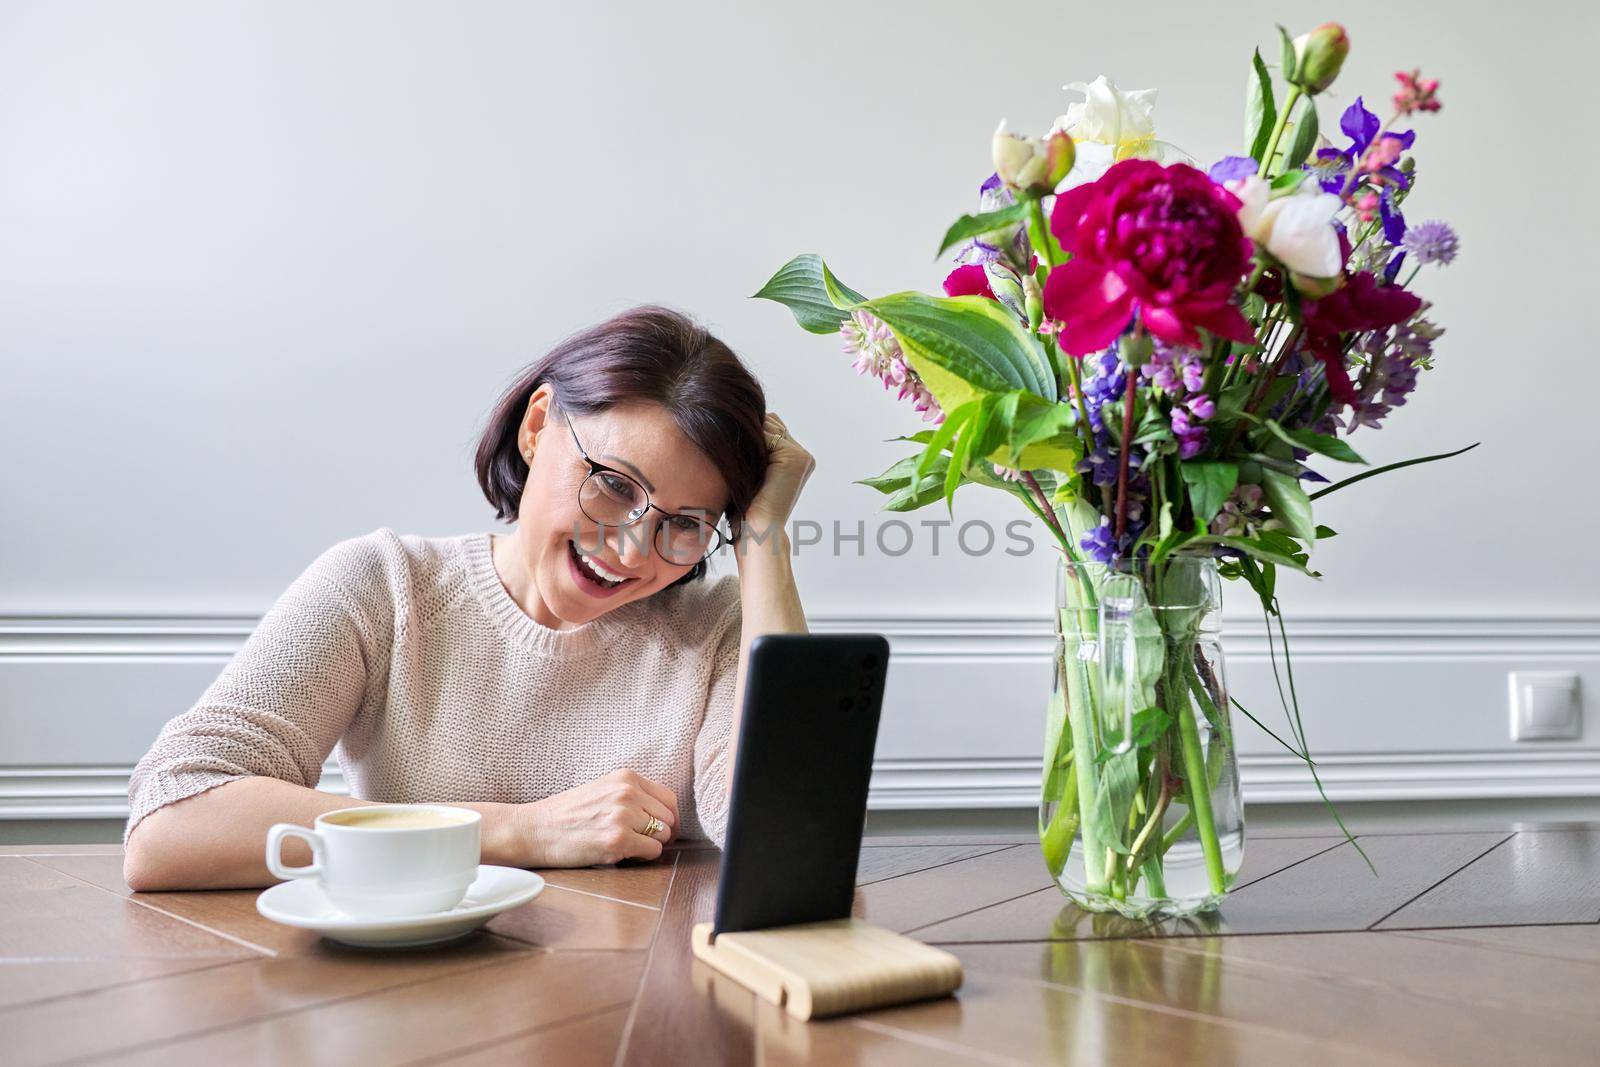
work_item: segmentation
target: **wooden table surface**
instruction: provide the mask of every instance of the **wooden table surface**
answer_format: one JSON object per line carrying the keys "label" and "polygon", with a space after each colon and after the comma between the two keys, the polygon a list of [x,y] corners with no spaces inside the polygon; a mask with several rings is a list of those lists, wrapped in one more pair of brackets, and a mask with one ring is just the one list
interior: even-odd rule
{"label": "wooden table surface", "polygon": [[856,914],[957,953],[968,975],[958,997],[810,1024],[798,1023],[692,959],[689,927],[711,915],[719,854],[709,849],[677,849],[650,866],[545,872],[550,888],[467,940],[442,948],[380,953],[343,948],[259,917],[252,891],[130,894],[115,846],[0,847],[0,1062],[477,1064],[529,1061],[564,1064],[931,1063],[1037,1064],[1596,1063],[1600,1052],[1600,828],[1568,826],[1362,836],[1379,877],[1337,836],[1251,837],[1238,887],[1220,912],[1200,920],[1146,924],[1078,912],[1053,886],[1032,840],[872,839],[862,848]]}

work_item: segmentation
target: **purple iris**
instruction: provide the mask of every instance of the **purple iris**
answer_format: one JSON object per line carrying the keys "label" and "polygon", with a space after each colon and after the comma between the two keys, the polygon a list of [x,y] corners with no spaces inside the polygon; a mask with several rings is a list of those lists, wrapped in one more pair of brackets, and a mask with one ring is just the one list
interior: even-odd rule
{"label": "purple iris", "polygon": [[1214,183],[1221,184],[1256,174],[1258,170],[1258,162],[1249,156],[1227,156],[1216,163],[1207,171],[1207,175]]}
{"label": "purple iris", "polygon": [[[999,237],[998,243],[991,243],[975,238],[966,244],[957,254],[956,262],[964,265],[1003,262],[1019,273],[1031,270],[1030,263],[1032,252],[1026,226],[1020,224],[1009,229],[1009,239],[1003,233],[981,235],[992,239]],[[997,174],[992,174],[980,185],[979,211],[987,213],[1009,206],[1016,200]]]}
{"label": "purple iris", "polygon": [[[1317,151],[1315,170],[1322,188],[1328,192],[1339,194],[1343,192],[1351,170],[1358,166],[1363,156],[1380,134],[1382,123],[1378,116],[1365,108],[1362,98],[1358,97],[1341,115],[1340,128],[1352,141],[1346,149],[1327,148]],[[1398,166],[1387,165],[1374,172],[1380,186],[1379,211],[1386,239],[1392,244],[1399,244],[1405,234],[1406,224],[1393,199],[1394,190],[1409,188],[1409,178]],[[1415,140],[1415,130],[1409,130],[1402,133],[1382,133],[1383,137],[1397,140],[1402,151],[1410,148]]]}

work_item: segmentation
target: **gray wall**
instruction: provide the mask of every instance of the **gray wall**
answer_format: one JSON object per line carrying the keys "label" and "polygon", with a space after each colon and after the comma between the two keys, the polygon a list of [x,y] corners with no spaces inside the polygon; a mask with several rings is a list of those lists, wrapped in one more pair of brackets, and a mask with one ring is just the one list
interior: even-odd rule
{"label": "gray wall", "polygon": [[[1443,79],[1444,112],[1419,122],[1423,183],[1408,210],[1458,225],[1464,258],[1425,284],[1450,332],[1413,402],[1356,444],[1374,463],[1483,441],[1467,458],[1378,480],[1329,500],[1322,518],[1343,533],[1317,552],[1325,581],[1287,583],[1312,736],[1344,796],[1593,794],[1600,779],[1599,740],[1518,748],[1506,740],[1504,671],[1568,666],[1600,685],[1600,565],[1585,536],[1599,518],[1587,462],[1596,379],[1583,311],[1595,286],[1595,216],[1580,185],[1600,162],[1584,127],[1597,95],[1583,73],[1597,33],[1595,9],[1551,3],[1012,5],[1026,20],[974,4],[0,3],[0,447],[0,812],[17,817],[115,814],[123,774],[161,722],[193,699],[277,592],[327,544],[380,526],[438,535],[490,525],[469,470],[479,420],[509,374],[561,336],[625,305],[652,299],[695,311],[750,360],[796,434],[819,458],[801,517],[874,529],[876,495],[851,483],[901,454],[883,439],[916,428],[909,413],[774,305],[745,299],[790,254],[819,250],[853,286],[873,293],[938,284],[931,252],[946,222],[972,207],[996,120],[1038,131],[1066,106],[1062,83],[1108,73],[1126,87],[1160,86],[1160,134],[1204,160],[1236,149],[1250,46],[1275,54],[1272,24],[1344,19],[1357,47],[1323,123],[1331,128],[1348,93],[1386,101],[1394,68],[1416,65]],[[952,806],[1025,802],[1036,779],[1050,558],[952,553],[947,533],[937,561],[926,536],[903,558],[804,549],[797,565],[807,604],[824,626],[877,626],[896,639],[898,656],[877,803]],[[1235,594],[1234,682],[1251,703],[1273,703],[1259,627]],[[1245,775],[1257,799],[1304,799],[1305,781],[1262,743]],[[957,518],[1017,518],[1006,500],[962,498]]]}

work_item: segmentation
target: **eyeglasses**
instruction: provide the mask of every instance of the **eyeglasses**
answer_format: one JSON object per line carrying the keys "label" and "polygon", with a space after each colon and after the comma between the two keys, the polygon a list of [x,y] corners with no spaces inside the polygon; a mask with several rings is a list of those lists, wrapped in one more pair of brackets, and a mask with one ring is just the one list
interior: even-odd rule
{"label": "eyeglasses", "polygon": [[584,515],[602,527],[624,528],[637,524],[653,509],[663,516],[657,524],[653,536],[655,550],[668,563],[677,566],[692,566],[707,558],[733,539],[711,523],[690,515],[670,513],[651,502],[645,489],[634,477],[595,461],[585,450],[569,417],[566,421],[580,456],[590,469],[579,489],[578,504]]}

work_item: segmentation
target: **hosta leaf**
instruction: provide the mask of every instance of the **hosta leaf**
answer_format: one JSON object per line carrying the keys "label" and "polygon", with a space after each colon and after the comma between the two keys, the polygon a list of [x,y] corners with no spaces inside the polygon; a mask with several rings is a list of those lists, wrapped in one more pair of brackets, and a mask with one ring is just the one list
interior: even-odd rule
{"label": "hosta leaf", "polygon": [[1056,382],[1041,344],[1016,318],[995,302],[983,297],[935,297],[917,292],[905,292],[867,301],[862,307],[886,323],[898,339],[909,360],[946,413],[982,394],[1024,389],[1050,402],[1057,399]]}
{"label": "hosta leaf", "polygon": [[819,255],[803,254],[786,263],[753,297],[773,300],[789,308],[800,326],[810,332],[820,334],[836,333],[848,313],[845,309],[865,301],[865,297],[839,282],[831,273]]}

